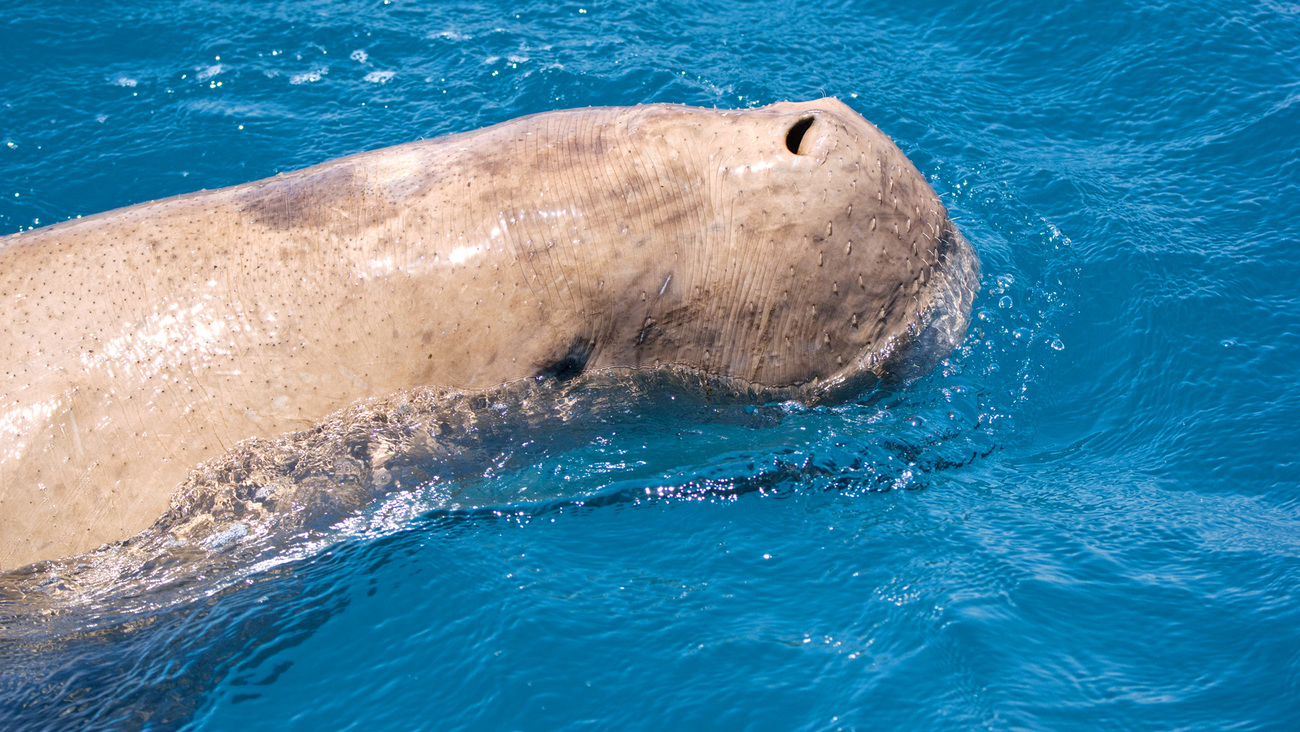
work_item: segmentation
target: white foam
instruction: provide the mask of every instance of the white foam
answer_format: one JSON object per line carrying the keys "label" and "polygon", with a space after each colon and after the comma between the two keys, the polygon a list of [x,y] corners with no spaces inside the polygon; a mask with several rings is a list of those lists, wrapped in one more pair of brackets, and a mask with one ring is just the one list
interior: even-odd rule
{"label": "white foam", "polygon": [[311,71],[292,75],[289,80],[290,84],[299,85],[305,83],[312,83],[320,81],[323,76],[328,73],[328,67],[319,67]]}

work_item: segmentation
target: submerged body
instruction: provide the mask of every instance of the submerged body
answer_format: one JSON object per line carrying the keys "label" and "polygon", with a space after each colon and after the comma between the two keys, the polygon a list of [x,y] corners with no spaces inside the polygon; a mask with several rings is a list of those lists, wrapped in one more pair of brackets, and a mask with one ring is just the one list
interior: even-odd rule
{"label": "submerged body", "polygon": [[836,99],[730,111],[662,105],[574,110],[535,115],[477,131],[360,154],[262,181],[147,203],[0,239],[0,570],[77,553],[136,534],[161,515],[187,472],[244,439],[304,429],[357,400],[429,384],[475,390],[534,376],[566,378],[586,370],[676,365],[807,400],[948,352],[964,332],[979,263],[925,179],[886,136]]}

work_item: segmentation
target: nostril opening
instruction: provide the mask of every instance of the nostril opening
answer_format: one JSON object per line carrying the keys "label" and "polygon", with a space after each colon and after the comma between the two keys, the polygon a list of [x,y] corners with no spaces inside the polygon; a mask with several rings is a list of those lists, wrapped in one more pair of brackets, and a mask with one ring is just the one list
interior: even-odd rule
{"label": "nostril opening", "polygon": [[789,151],[794,154],[802,154],[800,148],[805,135],[815,121],[814,116],[801,119],[792,126],[788,132],[786,138],[786,144]]}

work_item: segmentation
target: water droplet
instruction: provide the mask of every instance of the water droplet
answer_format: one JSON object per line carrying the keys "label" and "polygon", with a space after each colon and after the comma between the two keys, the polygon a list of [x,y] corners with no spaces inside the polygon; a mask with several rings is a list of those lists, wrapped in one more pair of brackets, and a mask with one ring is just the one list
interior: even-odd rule
{"label": "water droplet", "polygon": [[998,307],[1002,309],[1008,309],[1013,306],[1013,302],[1011,297],[1005,295],[999,299],[998,303]]}

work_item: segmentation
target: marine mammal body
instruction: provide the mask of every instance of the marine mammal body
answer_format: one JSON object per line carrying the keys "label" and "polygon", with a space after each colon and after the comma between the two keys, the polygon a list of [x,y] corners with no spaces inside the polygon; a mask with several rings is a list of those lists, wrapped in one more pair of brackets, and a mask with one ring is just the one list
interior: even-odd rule
{"label": "marine mammal body", "polygon": [[943,356],[963,335],[979,264],[926,180],[884,134],[836,99],[728,111],[661,105],[547,112],[475,131],[350,156],[270,179],[141,204],[0,239],[0,570],[83,551],[138,533],[162,513],[188,470],[246,438],[302,429],[356,400],[424,385],[479,389],[533,376],[567,378],[585,370],[676,365],[810,401],[860,379],[884,376],[917,356],[918,344]]}

